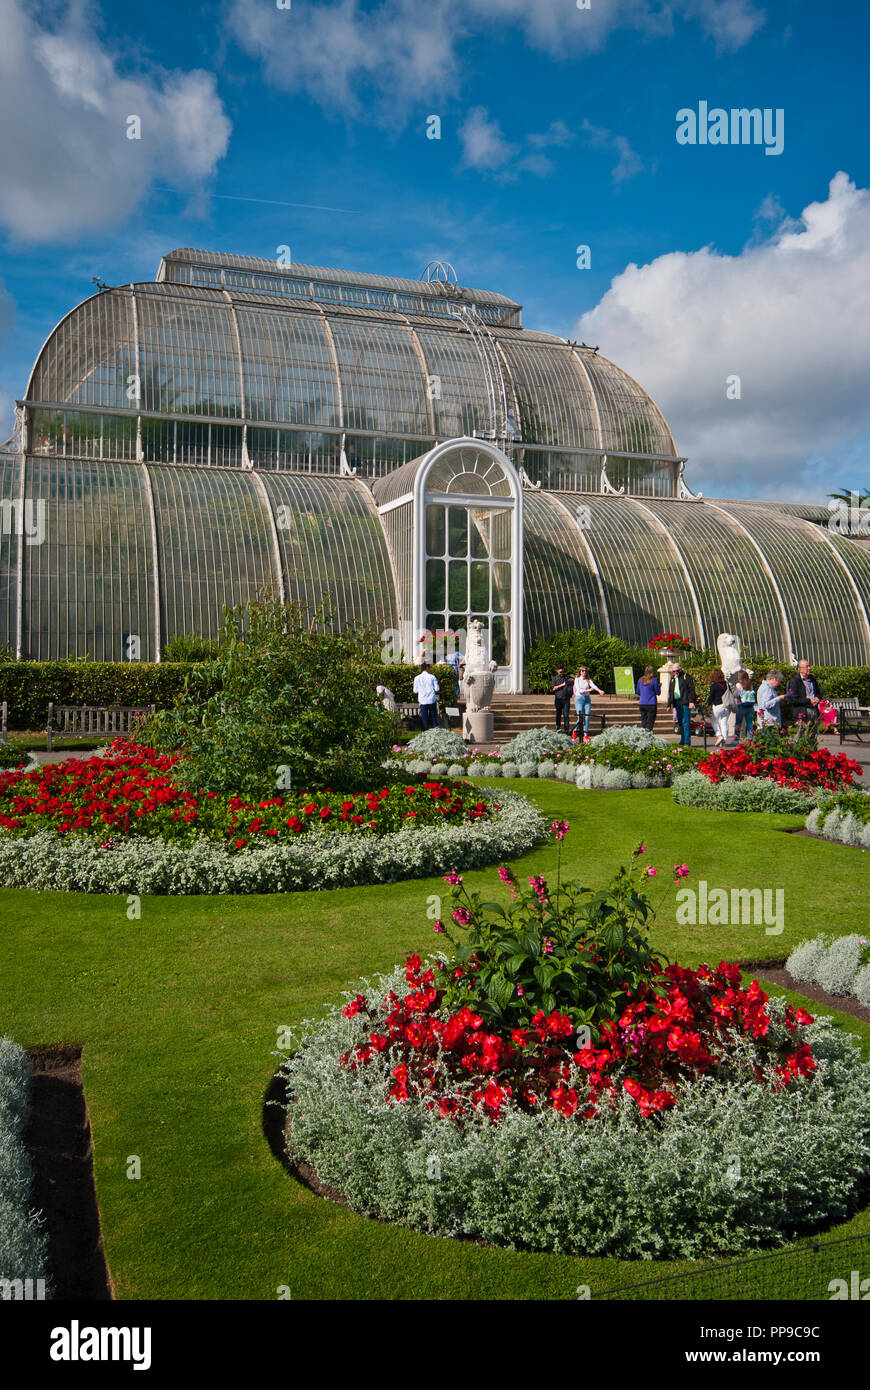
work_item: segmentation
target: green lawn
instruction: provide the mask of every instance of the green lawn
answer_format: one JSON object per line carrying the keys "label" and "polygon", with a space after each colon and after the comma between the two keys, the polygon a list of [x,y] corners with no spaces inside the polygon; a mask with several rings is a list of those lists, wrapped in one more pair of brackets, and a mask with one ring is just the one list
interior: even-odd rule
{"label": "green lawn", "polygon": [[[437,944],[426,916],[427,896],[444,887],[438,879],[363,889],[249,898],[143,898],[141,920],[127,920],[126,899],[0,890],[0,1030],[25,1046],[72,1042],[84,1044],[84,1079],[94,1136],[96,1177],[108,1261],[120,1298],[274,1298],[281,1284],[296,1298],[573,1298],[584,1283],[592,1292],[693,1267],[515,1253],[431,1238],[348,1214],[299,1187],[272,1158],[261,1132],[263,1096],[274,1069],[278,1028],[317,1013],[348,981],[389,967],[410,950],[430,951]],[[684,961],[782,958],[797,940],[825,929],[838,933],[865,927],[870,861],[858,851],[785,833],[799,818],[707,813],[673,805],[669,792],[583,792],[556,782],[513,783],[534,797],[547,815],[570,819],[573,828],[563,848],[563,871],[599,885],[642,839],[664,874],[652,887],[655,897],[666,891],[673,863],[687,861],[694,884],[785,889],[785,931],[769,937],[762,927],[677,927],[671,892],[655,932],[655,945]],[[517,862],[530,872],[553,873],[557,850],[552,844]],[[830,1236],[870,1232],[870,1208]],[[870,1053],[870,1028],[842,1015],[840,1021],[861,1037]],[[494,869],[466,875],[470,884],[486,883],[492,897]],[[127,1157],[141,1157],[142,1180],[126,1179]],[[740,1296],[753,1296],[748,1275]]]}

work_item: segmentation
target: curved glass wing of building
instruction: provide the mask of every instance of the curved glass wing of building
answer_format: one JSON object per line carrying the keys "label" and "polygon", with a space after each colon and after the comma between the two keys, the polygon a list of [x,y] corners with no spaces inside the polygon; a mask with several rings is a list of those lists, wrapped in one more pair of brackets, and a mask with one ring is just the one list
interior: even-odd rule
{"label": "curved glass wing of building", "polygon": [[524,329],[520,305],[504,296],[437,279],[417,281],[179,250],[163,258],[156,280],[102,291],[71,311],[48,336],[18,407],[17,435],[0,453],[0,642],[30,658],[158,659],[167,639],[180,632],[216,633],[225,606],[245,601],[264,586],[311,607],[328,602],[336,625],[363,623],[397,633],[410,655],[424,630],[459,630],[475,616],[487,627],[502,689],[522,689],[523,646],[554,630],[592,625],[643,645],[661,629],[682,631],[700,646],[712,646],[719,631],[734,631],[752,649],[846,664],[870,663],[870,548],[827,528],[824,508],[695,498],[682,480],[683,463],[665,419],[646,391],[595,348]]}

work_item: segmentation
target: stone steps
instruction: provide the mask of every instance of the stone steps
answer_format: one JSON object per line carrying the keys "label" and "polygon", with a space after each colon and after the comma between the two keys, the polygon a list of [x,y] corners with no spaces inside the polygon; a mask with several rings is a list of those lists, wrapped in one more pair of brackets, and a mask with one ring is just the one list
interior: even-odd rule
{"label": "stone steps", "polygon": [[[494,718],[494,737],[497,742],[505,742],[522,731],[540,727],[555,727],[555,710],[553,700],[545,696],[535,695],[496,696],[492,703]],[[589,732],[598,733],[601,726],[601,715],[605,716],[607,726],[620,725],[640,726],[638,703],[629,697],[607,696],[593,697]],[[656,732],[662,734],[673,733],[673,720],[667,708],[661,704],[657,713]],[[570,716],[572,727],[576,717],[572,706]]]}

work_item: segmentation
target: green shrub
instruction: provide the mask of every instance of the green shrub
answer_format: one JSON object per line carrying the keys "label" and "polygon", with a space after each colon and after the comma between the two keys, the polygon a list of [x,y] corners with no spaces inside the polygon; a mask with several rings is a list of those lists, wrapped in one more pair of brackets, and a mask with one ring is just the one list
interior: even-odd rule
{"label": "green shrub", "polygon": [[661,662],[660,656],[646,647],[631,646],[617,637],[608,636],[591,627],[586,630],[572,630],[537,638],[528,654],[529,689],[535,693],[550,693],[557,666],[561,664],[573,677],[581,665],[586,665],[592,679],[607,693],[614,690],[613,668],[619,666],[632,666],[636,680],[648,664],[657,669]]}
{"label": "green shrub", "polygon": [[214,659],[218,655],[219,643],[217,639],[208,639],[196,634],[176,634],[164,643],[161,655],[163,660],[173,662],[196,662]]}
{"label": "green shrub", "polygon": [[[420,664],[402,663],[394,663],[387,665],[378,662],[376,684],[382,684],[392,692],[397,702],[402,703],[418,702],[413,690],[413,679],[420,674]],[[446,664],[438,664],[430,666],[431,672],[439,682],[440,690],[439,703],[441,707],[454,705],[456,700],[454,667]]]}
{"label": "green shrub", "polygon": [[338,635],[325,631],[299,606],[284,604],[267,595],[226,614],[218,657],[191,667],[188,681],[172,710],[161,711],[146,723],[143,737],[163,751],[183,749],[184,757],[177,767],[178,779],[193,792],[201,789],[259,797],[282,787],[352,791],[382,785],[382,764],[393,746],[394,722],[375,694],[380,668],[373,634],[352,632]]}

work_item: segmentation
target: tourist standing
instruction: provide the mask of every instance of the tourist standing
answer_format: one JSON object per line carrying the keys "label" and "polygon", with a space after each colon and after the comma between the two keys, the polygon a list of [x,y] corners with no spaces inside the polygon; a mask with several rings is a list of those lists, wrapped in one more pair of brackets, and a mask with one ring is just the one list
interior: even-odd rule
{"label": "tourist standing", "polygon": [[569,734],[569,714],[572,696],[573,680],[566,674],[564,666],[559,665],[555,677],[551,683],[554,697],[556,730],[560,731],[563,727],[565,733]]}
{"label": "tourist standing", "polygon": [[591,711],[591,694],[593,690],[602,696],[604,692],[589,678],[587,667],[581,665],[573,683],[574,702],[577,714],[577,721],[572,735],[579,736],[581,719],[583,723],[583,737],[588,736]]}
{"label": "tourist standing", "polygon": [[798,672],[788,683],[786,697],[790,702],[796,722],[806,723],[814,730],[818,729],[819,711],[818,707],[823,695],[817,680],[812,676],[809,661],[801,658],[798,663]]}
{"label": "tourist standing", "polygon": [[781,702],[784,694],[776,692],[783,679],[782,671],[772,670],[767,673],[758,690],[757,701],[760,727],[775,725],[782,728],[782,717]]}
{"label": "tourist standing", "polygon": [[422,727],[424,731],[437,726],[437,698],[440,691],[440,686],[438,680],[431,672],[428,663],[422,662],[420,674],[415,677],[413,684],[414,694],[417,696]]}
{"label": "tourist standing", "polygon": [[465,657],[457,650],[450,655],[446,657],[446,663],[452,666],[454,670],[456,699],[458,703],[461,698],[461,683],[465,665]]}
{"label": "tourist standing", "polygon": [[742,669],[737,672],[735,688],[735,695],[737,702],[737,708],[735,714],[735,738],[739,743],[740,739],[741,728],[745,728],[745,733],[747,740],[751,735],[754,729],[756,708],[756,693],[751,683],[751,679],[746,670]]}
{"label": "tourist standing", "polygon": [[712,720],[716,736],[715,747],[727,744],[728,736],[729,711],[724,702],[728,686],[723,670],[715,667],[710,676],[709,700],[712,714]]}
{"label": "tourist standing", "polygon": [[652,666],[647,666],[643,674],[639,679],[636,686],[636,691],[638,698],[641,727],[651,733],[654,729],[657,711],[657,704],[660,693],[660,684]]}
{"label": "tourist standing", "polygon": [[675,664],[667,704],[674,710],[680,738],[680,745],[691,746],[691,710],[697,710],[698,705],[696,687],[692,676],[684,672],[680,662]]}

